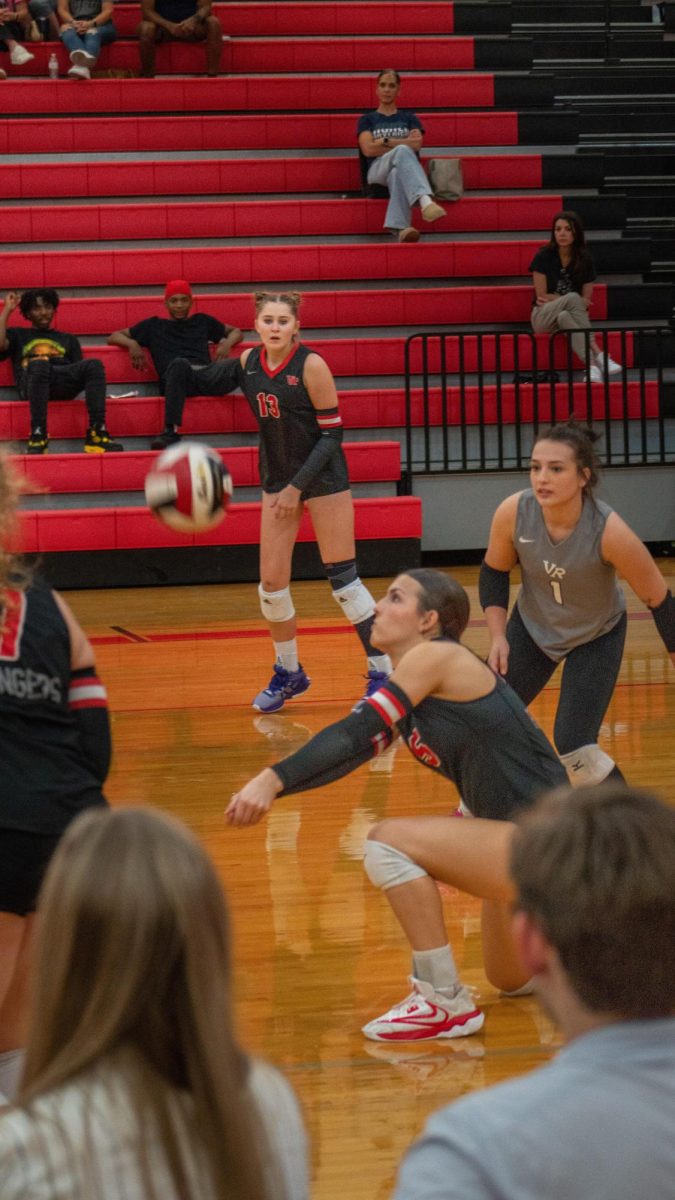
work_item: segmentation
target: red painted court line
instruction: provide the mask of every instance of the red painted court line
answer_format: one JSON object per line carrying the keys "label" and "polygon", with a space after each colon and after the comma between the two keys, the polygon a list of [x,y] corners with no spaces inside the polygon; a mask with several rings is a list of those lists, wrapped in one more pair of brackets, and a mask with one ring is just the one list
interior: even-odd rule
{"label": "red painted court line", "polygon": [[[267,629],[231,630],[173,631],[142,636],[117,626],[112,626],[118,632],[118,636],[102,635],[89,637],[90,642],[94,645],[113,645],[152,644],[216,640],[263,639],[269,636]],[[319,635],[334,634],[350,634],[354,631],[349,623],[343,623],[339,625],[298,626],[298,636],[309,634]],[[628,613],[628,621],[639,621],[652,619],[649,612]],[[486,628],[482,619],[469,620],[468,628]]]}

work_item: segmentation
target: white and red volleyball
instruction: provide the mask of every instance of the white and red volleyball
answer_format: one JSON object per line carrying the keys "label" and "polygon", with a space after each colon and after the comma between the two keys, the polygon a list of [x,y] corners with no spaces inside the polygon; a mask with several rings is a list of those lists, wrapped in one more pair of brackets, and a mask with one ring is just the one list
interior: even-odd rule
{"label": "white and red volleyball", "polygon": [[233,491],[231,476],[216,450],[204,444],[193,442],[180,442],[164,451],[158,456],[145,480],[145,497],[150,510],[165,524],[177,532],[187,533],[202,532],[213,528],[224,518]]}

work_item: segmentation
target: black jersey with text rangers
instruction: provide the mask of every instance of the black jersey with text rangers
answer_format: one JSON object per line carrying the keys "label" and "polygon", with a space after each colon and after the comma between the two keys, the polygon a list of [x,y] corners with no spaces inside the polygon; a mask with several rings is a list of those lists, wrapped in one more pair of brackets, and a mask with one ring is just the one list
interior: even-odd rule
{"label": "black jersey with text rangers", "polygon": [[6,603],[0,609],[0,827],[42,834],[59,834],[78,811],[88,805],[105,803],[99,782],[83,757],[77,725],[71,710],[71,648],[68,628],[49,587],[36,581],[25,590],[5,591]]}

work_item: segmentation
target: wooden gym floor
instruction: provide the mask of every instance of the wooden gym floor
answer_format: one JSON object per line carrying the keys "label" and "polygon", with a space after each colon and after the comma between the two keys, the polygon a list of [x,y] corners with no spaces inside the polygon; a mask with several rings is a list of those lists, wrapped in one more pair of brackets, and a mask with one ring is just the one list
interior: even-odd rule
{"label": "wooden gym floor", "polygon": [[[95,644],[99,669],[108,689],[113,722],[114,764],[107,791],[112,804],[155,804],[185,819],[205,844],[226,887],[233,916],[239,1028],[245,1046],[283,1067],[303,1103],[312,1144],[314,1200],[377,1200],[389,1196],[400,1157],[431,1111],[460,1095],[522,1073],[546,1061],[556,1049],[556,1033],[533,999],[502,1000],[482,973],[478,903],[453,890],[444,888],[449,934],[465,981],[478,989],[487,1018],[482,1034],[455,1042],[391,1047],[369,1042],[359,1032],[361,1025],[406,995],[410,956],[385,899],[367,881],[360,862],[364,834],[381,816],[450,812],[457,802],[454,787],[418,765],[404,747],[326,789],[281,800],[266,822],[250,830],[226,828],[222,814],[231,794],[253,774],[297,748],[307,736],[346,713],[363,691],[363,659],[356,637],[340,615],[325,581],[294,584],[302,662],[313,681],[311,692],[273,717],[262,717],[250,708],[251,699],[271,675],[272,649],[260,618],[255,585],[67,593],[69,602]],[[654,788],[675,804],[675,675],[648,614],[630,593],[628,642],[621,675],[603,730],[602,746],[618,760],[630,782]],[[454,572],[469,589],[473,616],[466,643],[485,655],[487,640],[477,599],[475,567]],[[549,735],[557,697],[557,677],[531,709]],[[386,589],[388,578],[369,581],[376,597]],[[659,561],[664,575],[675,576],[675,560]]]}

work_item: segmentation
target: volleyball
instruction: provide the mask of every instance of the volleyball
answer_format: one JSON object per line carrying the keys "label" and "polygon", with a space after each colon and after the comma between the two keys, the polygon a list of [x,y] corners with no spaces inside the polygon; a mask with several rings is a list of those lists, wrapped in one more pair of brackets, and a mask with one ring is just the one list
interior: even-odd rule
{"label": "volleyball", "polygon": [[217,451],[206,445],[194,442],[182,442],[168,448],[159,455],[145,479],[145,495],[148,506],[158,519],[175,531],[183,533],[203,532],[214,527],[223,519],[232,495],[232,479]]}

